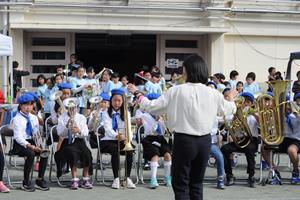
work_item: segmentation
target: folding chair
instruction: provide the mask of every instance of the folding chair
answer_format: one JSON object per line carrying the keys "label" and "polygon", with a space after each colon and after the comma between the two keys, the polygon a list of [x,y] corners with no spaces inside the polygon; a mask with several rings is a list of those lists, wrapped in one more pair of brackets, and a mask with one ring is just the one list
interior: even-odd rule
{"label": "folding chair", "polygon": [[[101,152],[101,144],[100,140],[103,136],[104,138],[105,131],[103,127],[104,126],[99,126],[101,127],[98,127],[96,135],[97,146],[97,161],[100,160],[97,163],[95,171],[95,178],[96,182],[101,182],[102,182],[102,184],[106,186],[110,186],[111,185],[107,183],[105,177],[104,172],[103,155],[104,153]],[[135,169],[136,181],[136,185],[139,181],[139,179],[137,170],[137,166],[135,158],[135,153],[133,153],[133,168]],[[100,168],[101,176],[101,180],[99,181],[98,176],[98,168]],[[112,182],[114,180],[108,180]]]}
{"label": "folding chair", "polygon": [[6,156],[4,146],[3,147],[2,135],[4,132],[3,130],[9,126],[10,125],[4,125],[0,127],[0,143],[1,149],[4,159],[4,169],[6,173],[7,178],[8,186],[13,189],[14,188],[11,181],[9,173],[8,166],[6,160]]}
{"label": "folding chair", "polygon": [[49,181],[52,183],[56,183],[61,187],[67,187],[69,186],[62,183],[70,182],[71,181],[61,180],[59,179],[61,178],[56,176],[56,180],[53,180],[52,177],[53,167],[57,167],[57,165],[55,161],[54,160],[54,156],[56,152],[56,146],[55,146],[58,141],[57,132],[57,125],[55,125],[51,127],[49,133],[51,143],[50,146],[50,160],[49,177]]}
{"label": "folding chair", "polygon": [[[137,138],[137,144],[138,154],[137,169],[137,173],[138,177],[137,178],[137,182],[142,182],[140,183],[145,184],[143,174],[144,169],[143,168],[143,146],[141,142],[144,137],[144,126],[142,125],[137,128],[137,134],[136,132]],[[159,178],[158,180],[159,182],[163,182],[164,181],[163,178]],[[145,179],[148,181],[150,181],[150,179]],[[161,156],[160,159],[162,158]]]}

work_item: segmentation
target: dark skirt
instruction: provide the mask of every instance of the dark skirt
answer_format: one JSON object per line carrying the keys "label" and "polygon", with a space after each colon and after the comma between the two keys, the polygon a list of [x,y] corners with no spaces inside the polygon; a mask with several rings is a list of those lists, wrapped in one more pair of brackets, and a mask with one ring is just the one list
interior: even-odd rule
{"label": "dark skirt", "polygon": [[170,153],[171,155],[171,149],[170,151],[169,145],[166,140],[163,136],[153,136],[149,135],[151,136],[146,136],[142,141],[144,156],[145,159],[150,160],[153,158],[151,157],[157,156],[161,157],[164,156],[165,153]]}
{"label": "dark skirt", "polygon": [[64,149],[67,160],[71,167],[76,166],[74,167],[83,168],[88,167],[91,165],[92,161],[92,157],[91,152],[87,146],[86,145],[84,139],[76,138],[74,142],[72,144],[68,144]]}

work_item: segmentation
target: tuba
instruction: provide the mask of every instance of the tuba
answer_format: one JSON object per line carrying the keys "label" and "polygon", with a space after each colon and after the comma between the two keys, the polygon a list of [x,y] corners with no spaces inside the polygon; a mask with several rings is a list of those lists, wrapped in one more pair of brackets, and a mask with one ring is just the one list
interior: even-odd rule
{"label": "tuba", "polygon": [[252,142],[252,135],[249,127],[247,121],[247,115],[242,108],[242,104],[244,103],[245,99],[242,97],[237,97],[237,100],[236,98],[235,103],[237,108],[236,112],[232,121],[228,124],[228,122],[225,122],[225,126],[226,126],[234,142],[239,148],[243,148],[247,146],[248,144]]}
{"label": "tuba", "polygon": [[257,108],[259,115],[260,132],[262,140],[269,145],[278,145],[283,142],[284,137],[283,134],[285,121],[286,100],[286,96],[287,88],[290,82],[285,80],[278,80],[269,82],[268,83],[272,89],[273,97],[269,95],[265,94],[258,97],[257,102]]}

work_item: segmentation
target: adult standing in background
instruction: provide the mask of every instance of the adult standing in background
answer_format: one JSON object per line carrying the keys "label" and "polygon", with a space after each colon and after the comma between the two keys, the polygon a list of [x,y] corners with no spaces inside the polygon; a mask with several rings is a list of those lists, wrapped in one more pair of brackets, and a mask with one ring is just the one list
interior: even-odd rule
{"label": "adult standing in background", "polygon": [[297,78],[297,80],[295,80],[293,84],[292,91],[294,94],[294,100],[295,102],[295,98],[296,94],[300,93],[300,72],[299,70],[296,74]]}
{"label": "adult standing in background", "polygon": [[22,88],[22,76],[26,76],[30,75],[30,72],[28,71],[19,70],[17,69],[19,65],[20,64],[16,61],[13,61],[13,95],[15,99],[16,95],[18,89]]}
{"label": "adult standing in background", "polygon": [[[234,102],[225,101],[222,94],[215,90],[206,86],[208,79],[208,70],[203,58],[197,55],[192,55],[183,62],[183,77],[186,83],[171,88],[164,93],[156,100],[149,100],[131,84],[128,87],[129,91],[134,94],[142,109],[153,114],[167,113],[168,117],[168,126],[174,134],[172,173],[172,185],[176,200],[203,200],[203,180],[210,152],[211,140],[210,132],[217,115],[229,114],[235,112],[236,108]],[[232,101],[237,94],[236,90],[229,91],[229,99]]]}

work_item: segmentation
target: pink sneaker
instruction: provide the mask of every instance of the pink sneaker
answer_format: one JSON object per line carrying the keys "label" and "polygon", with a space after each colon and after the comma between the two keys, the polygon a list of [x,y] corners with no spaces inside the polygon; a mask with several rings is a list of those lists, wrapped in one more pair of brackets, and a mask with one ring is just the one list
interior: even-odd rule
{"label": "pink sneaker", "polygon": [[79,187],[79,179],[78,178],[74,178],[73,180],[72,178],[72,182],[71,189],[73,190],[77,190]]}
{"label": "pink sneaker", "polygon": [[9,193],[10,192],[9,188],[6,187],[2,181],[0,181],[0,192],[3,193]]}
{"label": "pink sneaker", "polygon": [[34,171],[39,171],[39,162],[36,162],[34,166]]}

